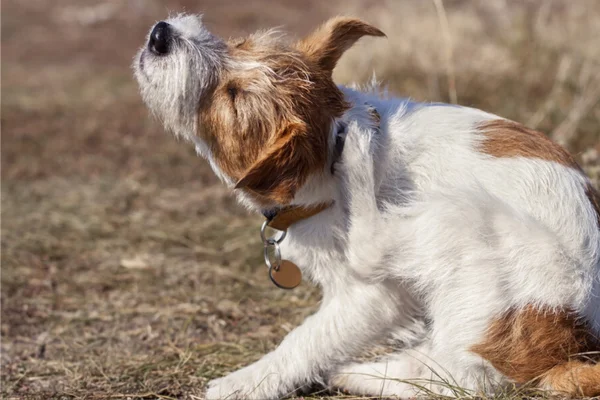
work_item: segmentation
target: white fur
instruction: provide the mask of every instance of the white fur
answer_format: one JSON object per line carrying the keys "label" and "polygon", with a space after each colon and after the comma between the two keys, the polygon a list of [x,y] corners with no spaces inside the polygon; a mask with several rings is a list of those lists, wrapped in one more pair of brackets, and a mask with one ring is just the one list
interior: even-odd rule
{"label": "white fur", "polygon": [[[180,14],[165,20],[173,29],[174,37],[171,51],[165,55],[155,55],[144,46],[138,51],[133,64],[134,72],[140,86],[142,98],[154,115],[158,117],[166,128],[178,136],[192,141],[198,126],[197,108],[202,96],[208,92],[218,80],[222,70],[228,62],[225,43],[219,38],[211,34],[203,25],[200,16]],[[210,157],[207,146],[198,145],[197,150],[205,157]]]}
{"label": "white fur", "polygon": [[[346,144],[334,177],[326,171],[311,178],[297,194],[293,204],[310,204],[333,199],[336,204],[318,215],[291,226],[281,252],[303,269],[304,276],[322,288],[323,300],[319,311],[288,335],[278,348],[253,364],[208,384],[206,399],[275,399],[319,381],[357,394],[414,397],[416,384],[440,393],[450,393],[444,382],[477,392],[490,392],[508,380],[469,348],[482,341],[488,324],[507,310],[528,305],[572,309],[600,335],[600,237],[595,212],[583,191],[588,180],[581,172],[553,162],[521,158],[494,158],[477,151],[482,138],[476,127],[479,123],[499,117],[474,109],[449,105],[416,103],[404,99],[384,98],[370,92],[341,88],[353,107],[339,120],[347,125]],[[136,72],[145,101],[173,131],[195,142],[199,154],[211,160],[210,149],[198,138],[192,106],[226,62],[221,41],[205,31],[197,17],[180,16],[170,20],[184,38],[169,63],[155,57],[141,69],[140,58],[152,56],[142,49],[136,61]],[[381,361],[363,364],[352,364],[352,358],[374,342],[391,337],[403,343],[405,348]],[[376,108],[381,118],[380,127],[375,126],[366,103]],[[202,55],[187,44],[199,38],[205,39]],[[229,185],[233,182],[211,161],[214,171]],[[258,208],[239,190],[240,201],[251,208]],[[183,65],[191,59],[195,64],[187,71]],[[332,128],[332,144],[337,130]]]}
{"label": "white fur", "polygon": [[[329,379],[330,385],[356,394],[413,397],[419,387],[450,395],[453,384],[474,392],[490,392],[509,381],[469,348],[482,341],[489,323],[509,309],[528,305],[573,309],[600,334],[600,262],[600,238],[595,213],[583,190],[589,180],[580,172],[553,162],[530,159],[495,159],[476,150],[481,138],[475,127],[479,122],[499,118],[478,110],[447,105],[419,104],[399,99],[382,100],[360,92],[344,88],[347,99],[356,105],[343,118],[348,125],[346,144],[336,175],[314,195],[331,194],[336,206],[291,227],[282,247],[283,254],[302,267],[304,274],[323,289],[324,300],[321,309],[285,339],[277,349],[255,364],[209,384],[207,398],[220,398],[235,391],[234,398],[278,398],[310,382]],[[414,346],[375,363],[348,364],[350,358],[372,342],[392,335]],[[431,324],[416,341],[412,330],[401,331],[424,313]],[[381,115],[381,129],[374,130],[364,103],[373,104]]]}

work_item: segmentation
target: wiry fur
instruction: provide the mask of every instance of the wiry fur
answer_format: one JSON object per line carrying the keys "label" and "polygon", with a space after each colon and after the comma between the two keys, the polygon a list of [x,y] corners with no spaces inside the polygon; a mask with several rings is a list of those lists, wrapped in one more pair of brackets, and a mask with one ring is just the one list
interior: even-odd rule
{"label": "wiry fur", "polygon": [[[170,129],[193,140],[219,176],[232,185],[240,180],[239,198],[244,205],[257,210],[267,204],[315,204],[335,200],[334,206],[291,227],[281,249],[283,254],[302,268],[304,276],[322,288],[323,300],[318,312],[289,334],[278,348],[250,366],[209,383],[206,398],[276,399],[317,381],[357,394],[411,397],[416,393],[412,382],[442,393],[447,391],[440,379],[476,392],[490,392],[509,383],[531,383],[550,390],[564,390],[573,395],[599,393],[600,374],[590,352],[599,350],[596,339],[600,333],[600,237],[597,194],[570,156],[543,136],[490,114],[465,107],[411,102],[332,85],[331,70],[342,52],[362,35],[379,35],[377,30],[355,19],[336,19],[297,44],[287,44],[270,35],[226,43],[207,34],[198,19],[183,16],[168,20],[186,40],[181,43],[197,43],[197,50],[178,45],[171,58],[152,58],[136,71],[145,101]],[[354,364],[351,358],[375,341],[392,336],[405,346],[399,352],[377,362]],[[226,105],[226,90],[233,83],[251,96],[236,109]],[[331,175],[333,145],[338,134],[345,134],[345,148]],[[196,36],[212,40],[206,47],[193,40]],[[198,110],[197,126],[193,123],[192,109]],[[580,351],[588,352],[586,357],[575,358]]]}
{"label": "wiry fur", "polygon": [[133,65],[136,77],[140,85],[142,97],[150,109],[163,123],[165,128],[182,137],[190,140],[197,127],[197,109],[201,99],[209,93],[218,80],[225,62],[225,42],[213,35],[203,27],[200,16],[180,14],[168,20],[176,27],[177,34],[172,44],[173,48],[169,56],[154,56],[145,47],[140,50],[136,56]]}

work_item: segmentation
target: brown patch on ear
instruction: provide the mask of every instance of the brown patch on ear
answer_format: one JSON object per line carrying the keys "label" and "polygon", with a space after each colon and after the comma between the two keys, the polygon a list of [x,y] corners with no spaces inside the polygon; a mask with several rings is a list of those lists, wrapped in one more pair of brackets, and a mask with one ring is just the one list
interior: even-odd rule
{"label": "brown patch on ear", "polygon": [[491,323],[484,341],[472,347],[471,350],[486,359],[500,372],[518,384],[526,383],[531,381],[538,382],[548,373],[557,374],[557,368],[579,358],[582,365],[587,360],[578,353],[596,351],[600,350],[598,342],[582,322],[578,320],[570,311],[563,311],[541,310],[530,306],[524,309],[509,311]]}
{"label": "brown patch on ear", "polygon": [[263,198],[282,204],[286,204],[290,202],[299,188],[306,180],[309,174],[314,171],[315,165],[319,168],[324,163],[321,159],[324,154],[322,149],[314,149],[306,133],[306,128],[300,124],[291,124],[280,133],[277,139],[255,163],[248,170],[236,185],[236,189],[244,188]]}
{"label": "brown patch on ear", "polygon": [[580,170],[580,168],[571,155],[559,145],[551,140],[544,134],[534,130],[527,128],[520,124],[506,120],[499,119],[484,122],[478,127],[482,132],[485,138],[481,146],[482,152],[495,157],[502,158],[522,157],[539,159],[556,162],[569,167]]}
{"label": "brown patch on ear", "polygon": [[350,48],[357,40],[364,36],[376,36],[380,37],[385,35],[382,31],[356,18],[342,17],[337,17],[331,19],[307,37],[298,43],[297,47],[318,65],[325,70],[332,72],[337,62],[344,52]]}
{"label": "brown patch on ear", "polygon": [[598,222],[598,226],[600,229],[600,195],[596,189],[590,184],[588,183],[585,190],[586,195],[590,201],[596,213]]}

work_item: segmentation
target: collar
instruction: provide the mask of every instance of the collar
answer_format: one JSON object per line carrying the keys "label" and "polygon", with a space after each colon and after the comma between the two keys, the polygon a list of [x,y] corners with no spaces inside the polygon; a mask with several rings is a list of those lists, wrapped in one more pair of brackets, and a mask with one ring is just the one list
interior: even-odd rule
{"label": "collar", "polygon": [[267,224],[271,228],[283,231],[287,230],[291,225],[314,216],[332,206],[334,202],[330,201],[328,202],[320,203],[315,205],[305,206],[289,206],[277,209],[262,210],[262,213],[268,221]]}

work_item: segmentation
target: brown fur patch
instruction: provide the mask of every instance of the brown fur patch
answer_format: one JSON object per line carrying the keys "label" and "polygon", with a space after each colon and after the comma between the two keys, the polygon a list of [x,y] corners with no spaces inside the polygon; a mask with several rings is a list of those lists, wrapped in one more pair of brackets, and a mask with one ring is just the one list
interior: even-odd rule
{"label": "brown fur patch", "polygon": [[318,34],[319,42],[306,39],[296,45],[287,44],[271,33],[259,33],[242,40],[230,41],[228,49],[230,60],[213,93],[199,108],[199,131],[203,140],[207,142],[218,165],[228,176],[239,181],[236,187],[248,190],[259,203],[288,203],[310,174],[325,170],[328,154],[329,133],[334,119],[340,117],[349,106],[333,81],[330,68],[323,68],[334,64],[341,55],[340,49],[346,49],[360,37],[376,31],[367,29],[368,25],[352,19],[336,19],[327,30]]}
{"label": "brown fur patch", "polygon": [[325,149],[316,149],[309,145],[310,139],[304,125],[299,124],[298,126],[288,126],[279,136],[276,142],[268,147],[266,153],[255,162],[241,180],[237,183],[236,188],[245,188],[262,197],[266,197],[280,204],[286,204],[292,199],[296,191],[310,173],[322,168],[326,159],[326,142],[324,143]]}
{"label": "brown fur patch", "polygon": [[498,119],[485,122],[478,127],[486,137],[481,146],[482,152],[495,157],[502,158],[518,157],[533,158],[556,162],[566,166],[580,170],[580,168],[569,153],[559,145],[540,132],[527,128],[522,125],[512,121]]}
{"label": "brown fur patch", "polygon": [[[471,350],[480,355],[491,363],[497,370],[517,383],[521,384],[542,379],[550,371],[554,371],[552,376],[558,379],[558,366],[564,365],[571,360],[576,360],[581,353],[599,350],[598,341],[589,332],[586,328],[571,312],[565,311],[540,310],[531,307],[520,310],[513,310],[503,315],[492,323],[483,342],[473,346]],[[583,360],[583,356],[579,356]]]}
{"label": "brown fur patch", "polygon": [[332,120],[342,115],[347,107],[342,94],[337,88],[329,75],[308,62],[300,52],[282,46],[269,35],[252,37],[229,49],[233,60],[231,68],[225,72],[210,101],[200,109],[200,120],[202,136],[209,144],[214,157],[221,169],[234,180],[241,180],[239,186],[245,187],[259,195],[284,204],[290,200],[297,189],[311,173],[324,169],[328,155],[328,136]]}
{"label": "brown fur patch", "polygon": [[[268,34],[256,34],[240,42],[230,44],[229,51],[232,65],[224,72],[213,94],[200,108],[199,117],[201,136],[208,144],[217,163],[224,172],[235,180],[241,179],[249,168],[265,153],[269,147],[281,144],[280,137],[291,131],[290,126],[303,126],[302,111],[307,114],[313,100],[318,104],[318,99],[309,99],[311,83],[307,81],[308,67],[301,59],[301,55],[281,46],[275,38]],[[341,114],[345,106],[342,97],[338,95],[337,101],[330,111],[322,106],[322,113]],[[322,144],[317,136],[314,151]]]}
{"label": "brown fur patch", "polygon": [[585,192],[592,205],[592,206],[595,210],[597,217],[598,224],[599,230],[600,228],[600,194],[592,185],[588,183]]}
{"label": "brown fur patch", "polygon": [[579,361],[570,361],[566,363],[556,366],[546,373],[540,382],[540,386],[571,395],[585,397],[600,396],[600,364],[592,364]]}

